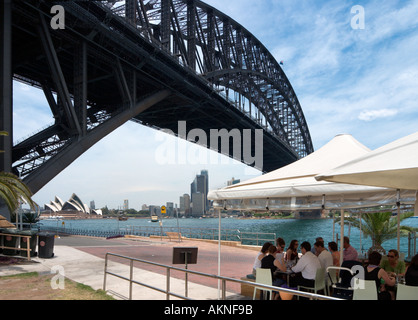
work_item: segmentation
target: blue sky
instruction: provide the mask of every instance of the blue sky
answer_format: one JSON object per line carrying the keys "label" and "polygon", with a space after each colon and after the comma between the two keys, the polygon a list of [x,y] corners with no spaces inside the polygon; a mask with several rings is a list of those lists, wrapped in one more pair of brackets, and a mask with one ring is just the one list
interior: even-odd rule
{"label": "blue sky", "polygon": [[[299,99],[309,127],[315,149],[320,148],[337,134],[348,133],[368,147],[374,149],[418,130],[418,1],[389,1],[247,0],[207,0],[206,2],[233,18],[257,37],[270,51],[278,61],[284,60],[283,67]],[[108,205],[112,209],[122,205],[124,199],[129,199],[131,207],[139,209],[142,204],[154,204],[161,205],[168,201],[178,203],[179,196],[189,192],[192,179],[202,169],[209,170],[211,188],[220,188],[233,177],[245,180],[261,173],[234,161],[220,157],[216,164],[194,163],[167,165],[158,164],[158,147],[161,143],[155,131],[133,123],[127,123],[90,149],[34,196],[34,200],[41,205],[50,201],[57,195],[66,201],[74,191],[86,203],[94,199],[98,208]],[[14,141],[19,140],[53,122],[49,109],[42,92],[15,82],[14,87]],[[350,12],[354,5],[361,5],[365,12],[364,29],[353,29],[351,21],[356,15]],[[163,138],[172,143],[179,143],[173,138]]]}

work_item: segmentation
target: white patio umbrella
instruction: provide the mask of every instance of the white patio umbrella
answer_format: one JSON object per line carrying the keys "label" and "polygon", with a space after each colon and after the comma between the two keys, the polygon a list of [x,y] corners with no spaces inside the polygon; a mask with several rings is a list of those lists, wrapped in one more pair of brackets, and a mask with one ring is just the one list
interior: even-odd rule
{"label": "white patio umbrella", "polygon": [[322,173],[315,178],[319,181],[328,181],[353,184],[383,187],[397,189],[418,190],[418,132],[400,139],[386,145],[346,163],[327,172]]}
{"label": "white patio umbrella", "polygon": [[[317,181],[314,177],[323,172],[330,170],[348,161],[367,154],[371,151],[350,135],[345,134],[337,136],[319,150],[289,165],[264,175],[238,184],[217,190],[211,190],[208,195],[208,199],[213,200],[215,208],[263,210],[267,209],[288,210],[334,209],[357,208],[395,203],[394,190],[385,188],[334,183],[325,181]],[[343,222],[344,216],[342,213],[341,234],[341,249],[343,246],[344,223]],[[220,259],[218,267],[220,271]]]}
{"label": "white patio umbrella", "polygon": [[[418,190],[418,132],[390,143],[344,164],[332,170],[322,173],[315,178],[319,181],[325,181],[354,184],[355,185],[362,185],[384,187],[397,189],[399,194],[401,190]],[[398,199],[397,203],[398,211],[398,252],[400,248],[400,203]],[[415,214],[417,209],[415,204]]]}
{"label": "white patio umbrella", "polygon": [[[235,185],[216,190],[211,190],[208,195],[208,199],[214,200],[214,206],[225,207],[231,209],[263,209],[297,210],[321,209],[324,204],[328,208],[352,208],[375,203],[378,200],[393,196],[393,191],[386,188],[358,186],[347,184],[340,184],[316,180],[315,176],[366,154],[371,150],[360,143],[350,135],[345,134],[337,136],[321,148],[306,157],[286,166],[266,174]],[[375,198],[365,197],[365,193],[376,196]]]}

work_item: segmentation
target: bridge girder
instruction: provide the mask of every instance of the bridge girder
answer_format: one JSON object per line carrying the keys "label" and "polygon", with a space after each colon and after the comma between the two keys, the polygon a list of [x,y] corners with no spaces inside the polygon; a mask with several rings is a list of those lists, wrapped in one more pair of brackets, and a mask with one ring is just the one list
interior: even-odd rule
{"label": "bridge girder", "polygon": [[[13,79],[42,88],[54,118],[54,123],[23,141],[16,143],[13,148],[13,171],[22,176],[34,193],[92,145],[120,125],[129,119],[154,128],[167,128],[177,134],[177,120],[187,120],[189,129],[200,128],[209,134],[212,128],[264,130],[264,164],[260,170],[269,171],[290,163],[313,151],[308,128],[295,93],[281,68],[263,45],[244,28],[222,13],[200,1],[190,0],[127,0],[124,5],[116,7],[114,1],[14,1],[13,14]],[[65,30],[53,30],[46,25],[51,17],[49,9],[55,3],[63,5],[66,13]],[[152,107],[139,110],[135,107],[154,96]],[[237,95],[238,101],[231,101],[228,94]],[[222,88],[226,95],[218,94]],[[231,150],[228,156],[234,156]]]}
{"label": "bridge girder", "polygon": [[[150,38],[163,44],[163,48],[178,58],[179,62],[205,77],[215,87],[223,86],[226,90],[230,89],[239,94],[241,100],[246,99],[248,105],[252,104],[261,113],[271,130],[297,153],[299,157],[303,157],[313,152],[313,146],[307,124],[302,109],[295,93],[287,77],[276,60],[259,40],[241,25],[218,10],[201,1],[193,0],[144,0],[139,2],[144,5],[137,6],[136,26]],[[126,16],[126,5],[122,4],[117,7],[111,6],[113,11],[120,16]],[[250,90],[249,83],[254,76],[259,79],[254,90]],[[146,17],[147,25],[141,17]],[[277,110],[271,112],[274,105]],[[283,118],[286,113],[287,119]]]}

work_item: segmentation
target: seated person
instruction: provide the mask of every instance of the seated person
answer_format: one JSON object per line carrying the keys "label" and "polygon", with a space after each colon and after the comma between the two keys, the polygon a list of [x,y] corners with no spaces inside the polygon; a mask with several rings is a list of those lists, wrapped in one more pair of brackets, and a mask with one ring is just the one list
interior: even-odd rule
{"label": "seated person", "polygon": [[296,283],[292,284],[291,283],[291,287],[299,286],[313,287],[315,283],[316,273],[317,269],[322,268],[318,257],[311,252],[311,246],[309,242],[303,242],[301,245],[302,256],[294,267],[291,268],[292,271],[297,274],[300,273],[300,275],[295,277]]}
{"label": "seated person", "polygon": [[[302,257],[298,261],[295,266],[289,268],[296,274],[292,277],[290,277],[290,283],[281,285],[284,288],[288,288],[296,290],[298,285],[308,287],[313,287],[315,283],[316,273],[317,269],[322,268],[318,257],[311,252],[311,246],[309,242],[302,242],[301,247]],[[280,292],[280,296],[282,300],[292,300],[294,295],[290,293]]]}
{"label": "seated person", "polygon": [[[315,244],[314,245],[311,250],[311,252],[317,256],[319,255],[317,251],[316,252],[316,248]],[[324,241],[322,237],[318,237],[315,239],[315,243],[317,242],[321,242],[324,243]]]}
{"label": "seated person", "polygon": [[268,253],[268,248],[273,244],[269,242],[265,242],[260,251],[255,258],[255,260],[253,266],[252,274],[247,275],[247,278],[251,279],[255,279],[256,271],[254,271],[258,268],[261,268],[261,261]]}
{"label": "seated person", "polygon": [[329,251],[331,252],[333,259],[333,266],[340,267],[340,253],[338,250],[338,244],[337,246],[336,242],[329,242],[328,245]]}
{"label": "seated person", "polygon": [[297,252],[298,246],[298,240],[292,240],[287,250],[286,251],[285,259],[287,267],[289,268],[293,266],[297,263],[298,259],[298,250]]}
{"label": "seated person", "polygon": [[276,254],[277,250],[276,246],[272,245],[268,248],[267,254],[261,261],[261,268],[266,269],[270,269],[273,277],[274,273],[275,272],[277,268],[274,264],[274,262],[276,258]]}
{"label": "seated person", "polygon": [[411,262],[406,271],[405,276],[405,284],[409,286],[418,286],[418,254],[411,259]]}
{"label": "seated person", "polygon": [[345,236],[344,239],[343,243],[344,245],[343,257],[343,261],[356,260],[358,260],[358,253],[355,248],[350,245],[350,243],[349,238]]}
{"label": "seated person", "polygon": [[378,300],[390,300],[394,298],[393,293],[389,293],[386,289],[386,285],[392,287],[397,283],[395,278],[389,276],[385,270],[379,267],[381,260],[381,254],[375,251],[373,251],[369,256],[369,265],[365,269],[365,280],[374,280],[376,284],[376,289],[378,293]]}
{"label": "seated person", "polygon": [[399,260],[399,254],[397,250],[393,249],[389,251],[387,257],[389,258],[386,260],[382,260],[380,266],[383,269],[389,274],[393,276],[398,275],[403,275],[405,272],[406,266],[405,268],[405,263],[403,260]]}
{"label": "seated person", "polygon": [[285,246],[285,242],[282,238],[278,238],[276,241],[277,245],[276,260],[275,258],[274,264],[277,268],[278,269],[283,272],[286,272],[287,268],[286,267],[285,258],[285,254],[284,250]]}
{"label": "seated person", "polygon": [[[268,255],[264,257],[261,261],[261,268],[269,269],[271,270],[272,278],[272,285],[274,286],[278,286],[278,287],[284,283],[284,281],[279,277],[276,278],[275,273],[275,272],[277,268],[275,265],[277,250],[276,246],[272,245],[268,248]],[[279,295],[278,294],[278,293],[273,291],[273,299],[277,299]]]}
{"label": "seated person", "polygon": [[333,266],[333,259],[332,255],[329,251],[324,248],[324,242],[322,241],[317,241],[314,245],[316,254],[321,264],[321,266],[324,270],[325,276],[327,276],[327,268]]}

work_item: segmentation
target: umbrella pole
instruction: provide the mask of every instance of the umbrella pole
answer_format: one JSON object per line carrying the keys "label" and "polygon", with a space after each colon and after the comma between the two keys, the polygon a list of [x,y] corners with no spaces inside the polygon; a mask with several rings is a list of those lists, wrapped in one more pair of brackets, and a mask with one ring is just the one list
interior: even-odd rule
{"label": "umbrella pole", "polygon": [[340,241],[340,266],[343,262],[343,258],[344,242],[344,209],[341,209],[340,213],[341,215],[341,229],[340,234],[341,232]]}
{"label": "umbrella pole", "polygon": [[[218,275],[220,278],[221,274],[221,209],[218,209],[219,220],[218,223]],[[218,280],[218,300],[222,299],[221,298],[220,289],[221,291],[221,282],[219,278]]]}
{"label": "umbrella pole", "polygon": [[359,219],[360,235],[360,251],[362,251],[362,214],[360,211],[359,215]]}
{"label": "umbrella pole", "polygon": [[396,202],[397,208],[397,251],[400,252],[400,191],[398,188],[397,193],[397,204]]}

